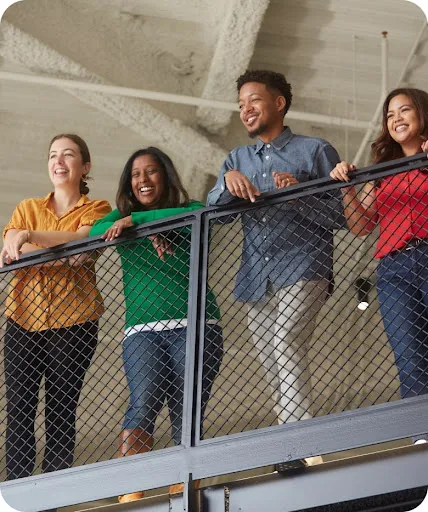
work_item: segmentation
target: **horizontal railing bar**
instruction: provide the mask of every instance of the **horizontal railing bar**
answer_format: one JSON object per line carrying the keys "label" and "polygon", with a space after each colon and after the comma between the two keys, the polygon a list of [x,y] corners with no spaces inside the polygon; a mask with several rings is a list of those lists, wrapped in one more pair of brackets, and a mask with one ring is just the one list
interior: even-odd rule
{"label": "horizontal railing bar", "polygon": [[179,215],[177,219],[170,217],[164,222],[155,221],[132,227],[125,231],[121,236],[110,242],[106,242],[98,236],[89,237],[84,239],[63,244],[47,249],[43,249],[32,252],[22,256],[18,262],[7,265],[0,270],[0,274],[32,265],[36,265],[82,253],[91,250],[103,249],[108,247],[115,246],[126,241],[130,241],[161,232],[184,227],[190,227],[194,221],[194,217]]}
{"label": "horizontal railing bar", "polygon": [[[269,512],[286,512],[309,509],[362,499],[394,492],[423,487],[427,484],[426,476],[428,469],[428,449],[417,450],[408,447],[398,450],[355,457],[343,460],[328,462],[319,466],[309,468],[303,472],[293,475],[268,474],[236,481],[226,484],[230,492],[229,498],[230,510],[243,510],[248,511],[263,510],[263,506],[266,502],[266,496],[269,496]],[[204,503],[207,507],[207,512],[219,512],[224,510],[224,484],[220,486],[203,489]]]}
{"label": "horizontal railing bar", "polygon": [[358,184],[411,170],[417,168],[416,163],[428,163],[428,156],[425,152],[419,154],[367,167],[354,171],[350,183],[339,182],[328,177],[313,180],[295,185],[290,189],[276,191],[265,193],[258,197],[255,203],[241,200],[224,205],[202,208],[193,212],[189,212],[172,216],[165,219],[153,221],[127,229],[122,236],[111,242],[106,242],[97,236],[63,244],[47,249],[42,249],[22,256],[19,262],[8,265],[0,270],[0,274],[11,270],[15,270],[33,264],[38,264],[77,254],[89,249],[93,250],[111,246],[119,243],[155,233],[155,228],[164,230],[182,227],[204,214],[208,214],[211,219],[252,209],[279,203],[285,200],[290,201],[314,194],[322,193],[341,188],[350,184]]}
{"label": "horizontal railing bar", "polygon": [[[284,202],[303,198],[312,195],[328,192],[352,185],[356,185],[409,171],[428,164],[427,154],[421,153],[416,156],[407,157],[394,161],[394,166],[389,162],[383,163],[353,171],[350,175],[350,182],[345,182],[334,180],[328,177],[316,179],[294,185],[290,188],[264,193],[260,196],[256,197],[256,201],[252,203],[248,200],[237,200],[224,205],[204,209],[206,214],[212,219],[242,212]],[[415,162],[421,165],[415,166]]]}
{"label": "horizontal railing bar", "polygon": [[[130,457],[116,459],[26,478],[0,484],[1,493],[10,506],[18,510],[29,512],[70,505],[93,500],[106,498],[141,489],[153,489],[185,480],[191,472],[193,479],[208,478],[271,465],[283,461],[301,459],[312,455],[337,452],[403,438],[426,431],[426,419],[428,415],[428,394],[403,400],[311,419],[227,436],[204,442],[197,447],[187,448],[179,446]],[[428,472],[424,478],[428,486]],[[61,493],[55,493],[56,489],[61,489]]]}
{"label": "horizontal railing bar", "polygon": [[212,473],[212,469],[220,466],[226,473],[261,467],[283,461],[301,459],[312,456],[349,450],[405,438],[425,433],[427,428],[426,421],[428,414],[428,394],[356,410],[351,410],[320,417],[316,417],[306,421],[289,423],[252,431],[237,433],[201,442],[198,448],[205,448],[203,457],[197,456],[197,452],[192,452],[195,459],[191,467],[194,478],[204,478],[215,476],[220,473]]}

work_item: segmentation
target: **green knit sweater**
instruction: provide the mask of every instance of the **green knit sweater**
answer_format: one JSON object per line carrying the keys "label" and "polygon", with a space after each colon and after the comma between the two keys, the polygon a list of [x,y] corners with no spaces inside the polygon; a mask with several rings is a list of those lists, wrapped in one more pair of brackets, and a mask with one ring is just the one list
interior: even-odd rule
{"label": "green knit sweater", "polygon": [[[160,259],[150,240],[146,237],[130,242],[121,243],[117,247],[122,262],[124,291],[126,306],[126,328],[144,325],[152,326],[156,329],[164,322],[172,320],[186,321],[188,312],[189,264],[190,256],[190,229],[185,227],[163,233],[171,243],[173,254],[164,254],[164,262]],[[132,223],[137,225],[196,210],[205,206],[199,202],[193,201],[186,207],[170,208],[136,212],[131,213]],[[90,236],[101,235],[121,217],[119,210],[114,210],[103,218],[95,222],[90,232]],[[208,289],[207,297],[206,320],[220,320],[220,313],[213,293]]]}

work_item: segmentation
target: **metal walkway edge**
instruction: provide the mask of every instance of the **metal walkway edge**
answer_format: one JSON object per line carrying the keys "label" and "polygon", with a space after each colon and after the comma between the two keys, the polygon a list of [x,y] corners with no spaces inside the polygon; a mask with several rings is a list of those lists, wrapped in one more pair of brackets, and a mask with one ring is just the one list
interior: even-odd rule
{"label": "metal walkway edge", "polygon": [[[428,487],[428,445],[424,445],[390,449],[328,462],[299,471],[291,471],[283,474],[273,473],[235,480],[232,474],[229,482],[209,487],[202,487],[197,496],[197,503],[191,505],[185,494],[171,497],[167,494],[161,494],[131,503],[120,505],[116,503],[83,509],[79,507],[79,512],[89,511],[94,512],[282,512],[293,512],[367,498],[394,492]],[[78,507],[65,507],[58,512],[76,510]],[[386,506],[381,510],[390,510]]]}

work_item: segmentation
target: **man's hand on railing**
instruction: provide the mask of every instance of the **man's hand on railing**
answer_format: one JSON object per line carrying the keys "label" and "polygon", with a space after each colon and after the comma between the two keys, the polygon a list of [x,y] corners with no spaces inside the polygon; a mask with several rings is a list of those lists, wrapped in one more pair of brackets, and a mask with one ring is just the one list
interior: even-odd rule
{"label": "man's hand on railing", "polygon": [[123,230],[133,226],[133,224],[131,216],[128,216],[118,220],[108,229],[106,231],[101,237],[103,239],[107,241],[111,241],[120,236]]}
{"label": "man's hand on railing", "polygon": [[299,182],[295,177],[293,174],[286,172],[280,172],[274,171],[272,174],[276,188],[285,188],[292,185],[298,184]]}
{"label": "man's hand on railing", "polygon": [[224,176],[226,186],[230,193],[235,196],[244,199],[249,199],[253,202],[255,202],[257,196],[261,195],[260,194],[259,190],[252,184],[248,177],[236,169],[233,169],[226,172]]}
{"label": "man's hand on railing", "polygon": [[172,255],[174,252],[172,245],[168,240],[161,235],[149,235],[148,237],[152,242],[153,246],[157,252],[159,257],[163,262],[165,259],[165,253]]}

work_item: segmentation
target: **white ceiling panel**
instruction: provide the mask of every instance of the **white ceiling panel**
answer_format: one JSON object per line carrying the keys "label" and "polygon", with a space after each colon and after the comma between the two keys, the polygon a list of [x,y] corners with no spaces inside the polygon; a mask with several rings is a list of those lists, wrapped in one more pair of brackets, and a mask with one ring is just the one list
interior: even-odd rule
{"label": "white ceiling panel", "polygon": [[[25,0],[11,6],[4,16],[0,29],[14,27],[17,35],[13,41],[3,37],[0,54],[5,60],[0,70],[5,70],[92,81],[128,87],[234,102],[237,96],[233,86],[243,62],[224,60],[222,73],[221,51],[226,51],[230,30],[230,44],[242,44],[242,52],[249,41],[255,41],[247,61],[250,68],[266,68],[285,73],[293,88],[293,112],[371,121],[380,96],[382,31],[388,31],[388,87],[395,87],[410,53],[415,49],[404,82],[428,90],[428,30],[424,33],[418,47],[414,48],[415,41],[426,21],[420,9],[409,1],[401,0],[271,0],[259,26],[252,24],[250,2],[242,0]],[[73,95],[62,89],[2,80],[0,87],[0,143],[3,204],[12,207],[15,201],[49,189],[45,165],[46,146],[55,132],[76,131],[88,140],[94,159],[94,195],[114,200],[120,170],[131,152],[142,145],[157,144],[172,155],[194,195],[201,198],[215,175],[226,152],[237,145],[247,143],[248,139],[236,113],[221,117],[220,134],[210,133],[214,126],[214,112],[171,103],[139,100],[117,101],[125,109],[112,112],[78,93]],[[352,159],[365,132],[360,129],[334,127],[324,122],[289,120],[293,130],[329,139],[343,155]],[[0,214],[0,222],[4,224],[9,213],[7,206]]]}

